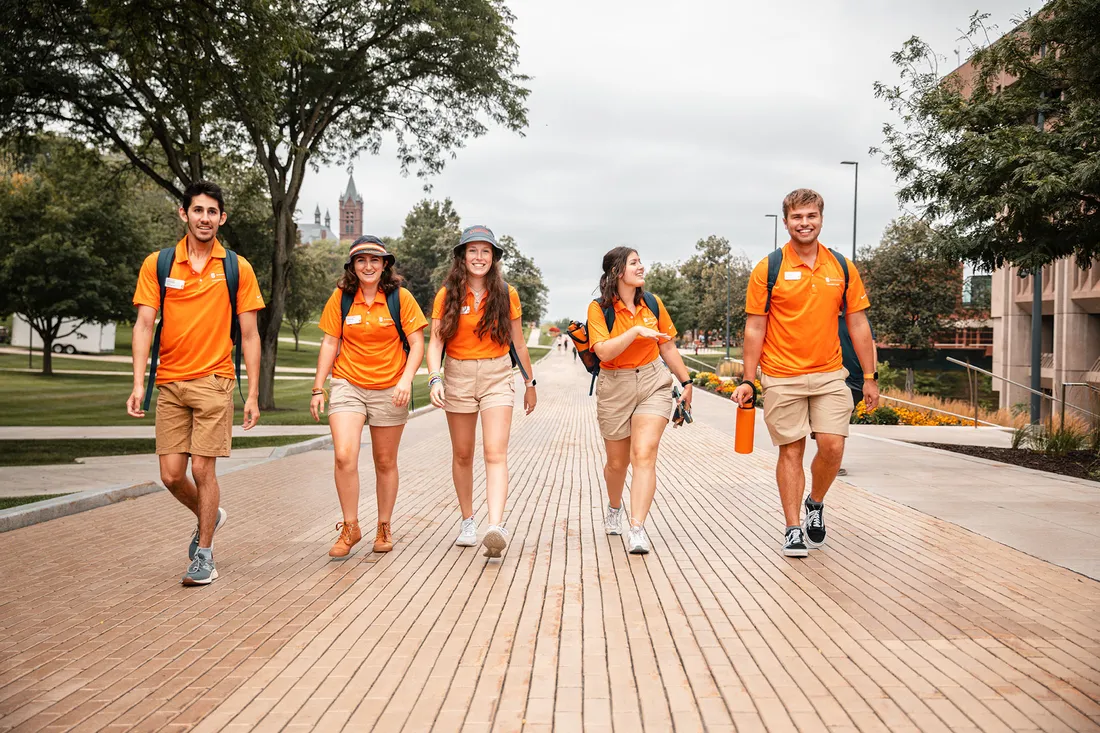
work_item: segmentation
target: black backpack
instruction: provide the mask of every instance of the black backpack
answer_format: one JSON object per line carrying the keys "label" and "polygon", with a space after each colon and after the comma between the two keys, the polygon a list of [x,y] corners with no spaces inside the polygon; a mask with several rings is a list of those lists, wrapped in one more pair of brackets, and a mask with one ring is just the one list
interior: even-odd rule
{"label": "black backpack", "polygon": [[[159,250],[157,262],[157,276],[160,292],[160,311],[161,317],[156,328],[151,349],[149,375],[144,398],[143,409],[147,411],[150,407],[159,357],[160,341],[165,312],[164,308],[167,289],[166,282],[175,259],[176,245]],[[239,268],[238,257],[234,251],[227,249],[223,263],[223,267],[231,308],[231,329],[230,336],[234,346],[234,364],[237,383],[243,401],[244,397],[241,385],[241,372],[242,350],[240,328],[237,310],[237,294],[239,283]]]}
{"label": "black backpack", "polygon": [[[573,320],[567,331],[585,368],[592,376],[589,395],[593,393],[595,382],[601,370],[601,360],[590,348],[590,342],[587,322],[583,325]],[[659,319],[660,313],[660,305],[656,297],[648,291],[642,291],[642,299],[647,308]],[[604,318],[608,334],[612,331],[615,320],[615,310],[613,305],[601,308]],[[597,299],[592,302],[599,303]]]}
{"label": "black backpack", "polygon": [[[843,365],[849,372],[849,376],[846,382],[849,387],[858,391],[862,391],[863,385],[863,371],[849,334],[845,318],[847,303],[847,294],[849,282],[849,273],[848,262],[845,256],[830,247],[829,250],[838,261],[844,274],[844,290],[842,296],[841,308],[838,317],[838,334],[841,344]],[[767,296],[765,312],[770,312],[770,308],[773,288],[778,280],[783,260],[783,249],[777,249],[768,255]]]}
{"label": "black backpack", "polygon": [[[404,352],[407,358],[411,349],[402,324],[400,297],[400,286],[386,296],[387,307],[392,321],[393,321]],[[343,291],[341,297],[341,335],[347,318],[354,301],[354,295]],[[410,393],[410,408],[414,408],[412,397]]]}

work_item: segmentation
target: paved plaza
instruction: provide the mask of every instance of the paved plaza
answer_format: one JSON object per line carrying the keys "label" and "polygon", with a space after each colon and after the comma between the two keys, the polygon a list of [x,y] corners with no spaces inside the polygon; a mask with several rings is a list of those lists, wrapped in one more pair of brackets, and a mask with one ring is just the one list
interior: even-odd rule
{"label": "paved plaza", "polygon": [[[329,451],[313,451],[235,471],[221,482],[229,520],[214,544],[220,579],[206,589],[179,586],[193,521],[166,491],[0,534],[0,730],[697,731],[1100,731],[1100,582],[1006,546],[858,484],[867,457],[852,461],[852,475],[829,493],[829,544],[803,561],[780,555],[781,524],[770,446],[750,456],[735,455],[729,435],[704,421],[666,433],[658,465],[658,494],[648,526],[654,551],[646,557],[626,555],[623,538],[603,535],[602,450],[586,375],[571,357],[553,351],[539,370],[540,402],[533,416],[516,413],[510,455],[512,477],[507,522],[514,539],[502,561],[487,562],[479,549],[454,547],[459,518],[449,471],[450,448],[443,414],[434,411],[410,421],[400,455],[402,483],[393,524],[395,550],[385,555],[371,553],[369,538],[343,563],[326,557],[339,516]],[[362,521],[373,524],[373,478],[364,455]],[[475,505],[484,530],[484,479],[480,458],[475,464]],[[938,495],[968,487],[931,486]]]}

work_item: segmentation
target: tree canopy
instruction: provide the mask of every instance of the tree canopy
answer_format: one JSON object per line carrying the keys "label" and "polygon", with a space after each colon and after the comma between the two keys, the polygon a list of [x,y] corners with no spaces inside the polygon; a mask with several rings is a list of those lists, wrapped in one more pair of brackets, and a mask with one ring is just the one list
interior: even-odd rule
{"label": "tree canopy", "polygon": [[60,127],[91,142],[110,145],[176,199],[189,183],[208,176],[213,155],[239,154],[262,171],[275,234],[269,245],[270,296],[260,317],[263,346],[260,381],[260,408],[274,408],[274,371],[279,329],[286,305],[289,259],[296,242],[295,210],[308,166],[380,151],[384,140],[394,140],[400,169],[426,175],[440,170],[449,156],[467,140],[486,133],[491,122],[517,132],[526,126],[525,78],[517,72],[518,52],[512,29],[513,17],[502,0],[320,0],[308,3],[225,2],[213,4],[196,0],[27,0],[6,17],[0,61],[0,133],[18,133],[47,126]]}
{"label": "tree canopy", "polygon": [[884,127],[885,141],[880,151],[900,182],[899,201],[913,206],[920,217],[936,226],[936,244],[952,258],[967,260],[990,270],[1008,263],[1030,272],[1061,257],[1074,256],[1082,266],[1100,255],[1100,39],[1100,0],[1053,0],[1001,39],[988,43],[983,15],[974,15],[966,39],[974,48],[970,66],[944,76],[934,50],[916,36],[892,57],[900,72],[900,84],[876,83],[876,96],[887,101],[901,121]]}
{"label": "tree canopy", "polygon": [[547,306],[548,289],[544,283],[542,273],[532,259],[524,254],[516,244],[514,238],[509,235],[503,235],[499,242],[505,252],[503,263],[503,278],[516,289],[521,303],[524,321],[538,325],[541,322]]}

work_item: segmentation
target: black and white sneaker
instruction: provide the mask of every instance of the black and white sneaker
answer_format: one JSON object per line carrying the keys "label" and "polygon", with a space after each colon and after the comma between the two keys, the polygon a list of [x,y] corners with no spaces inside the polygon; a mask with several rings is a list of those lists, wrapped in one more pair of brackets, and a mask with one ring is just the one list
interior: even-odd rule
{"label": "black and white sneaker", "polygon": [[786,530],[785,541],[783,547],[783,555],[790,557],[808,557],[808,549],[804,541],[803,535],[803,531],[801,527],[791,527]]}
{"label": "black and white sneaker", "polygon": [[806,516],[803,525],[805,540],[810,548],[819,548],[826,542],[826,529],[824,519],[824,504],[814,502],[808,495],[804,502]]}

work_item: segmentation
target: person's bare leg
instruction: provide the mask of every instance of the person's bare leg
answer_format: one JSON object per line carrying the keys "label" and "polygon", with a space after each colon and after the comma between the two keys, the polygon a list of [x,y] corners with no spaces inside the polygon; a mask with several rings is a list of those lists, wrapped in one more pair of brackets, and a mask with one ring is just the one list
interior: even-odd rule
{"label": "person's bare leg", "polygon": [[776,476],[786,524],[789,527],[801,525],[800,513],[805,487],[805,476],[803,466],[803,458],[807,439],[803,438],[797,441],[779,447],[779,457],[776,468]]}
{"label": "person's bare leg", "polygon": [[192,475],[197,489],[198,503],[199,548],[211,548],[216,524],[220,499],[220,489],[215,470],[217,458],[193,455],[191,462]]}
{"label": "person's bare leg", "polygon": [[387,523],[391,521],[398,491],[399,481],[397,458],[399,445],[405,425],[398,426],[370,427],[372,455],[376,474],[376,493],[379,523]]}
{"label": "person's bare leg", "polygon": [[473,486],[472,470],[478,413],[462,413],[446,412],[452,447],[452,476],[463,519],[474,517],[472,498]]}
{"label": "person's bare leg", "polygon": [[365,415],[353,412],[341,412],[329,415],[329,424],[333,440],[334,460],[334,477],[344,523],[349,524],[357,524],[360,493],[359,461],[363,429],[366,419]]}
{"label": "person's bare leg", "polygon": [[650,510],[655,493],[656,485],[655,465],[660,440],[669,420],[659,415],[637,414],[631,418],[630,462],[632,471],[630,517],[631,526],[640,526],[644,524]]}
{"label": "person's bare leg", "polygon": [[486,493],[488,509],[488,522],[490,526],[501,524],[507,499],[509,477],[507,459],[507,455],[513,411],[512,406],[502,406],[487,409],[481,412],[484,462],[486,471]]}
{"label": "person's bare leg", "polygon": [[619,440],[605,440],[605,446],[607,459],[604,468],[604,474],[609,507],[621,508],[627,470],[630,464],[631,438],[629,436]]}
{"label": "person's bare leg", "polygon": [[191,454],[183,453],[160,455],[159,460],[161,481],[176,499],[198,517],[199,513],[199,501],[198,490],[195,484],[187,474],[188,464]]}
{"label": "person's bare leg", "polygon": [[836,477],[843,458],[845,442],[845,437],[840,435],[817,433],[817,452],[811,464],[812,483],[810,497],[814,502],[821,503]]}

